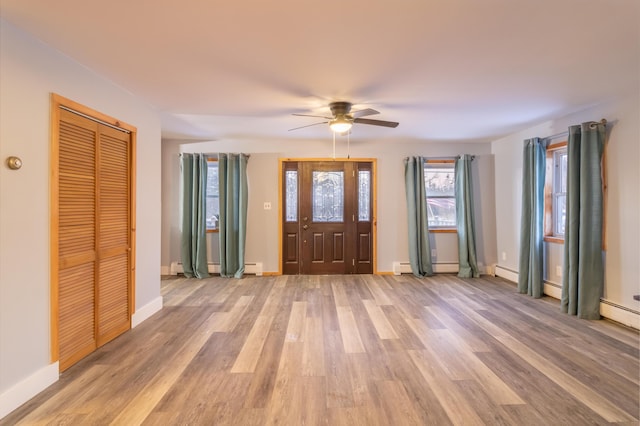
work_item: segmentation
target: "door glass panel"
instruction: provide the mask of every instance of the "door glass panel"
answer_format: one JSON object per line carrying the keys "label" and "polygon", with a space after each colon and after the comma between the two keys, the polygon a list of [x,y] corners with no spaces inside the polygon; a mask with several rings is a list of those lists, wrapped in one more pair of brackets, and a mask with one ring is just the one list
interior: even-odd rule
{"label": "door glass panel", "polygon": [[313,222],[343,222],[344,212],[344,173],[341,171],[313,171],[312,174],[312,210]]}
{"label": "door glass panel", "polygon": [[370,185],[371,187],[370,178],[370,170],[360,170],[358,173],[358,221],[370,221],[370,192],[371,194]]}
{"label": "door glass panel", "polygon": [[298,218],[298,175],[297,171],[293,170],[287,170],[285,173],[286,197],[286,201],[285,216],[287,222],[296,222]]}

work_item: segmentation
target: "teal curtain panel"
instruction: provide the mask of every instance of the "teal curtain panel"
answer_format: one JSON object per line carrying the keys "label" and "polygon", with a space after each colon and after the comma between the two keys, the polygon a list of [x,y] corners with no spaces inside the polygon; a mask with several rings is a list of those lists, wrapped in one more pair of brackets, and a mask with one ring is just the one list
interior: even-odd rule
{"label": "teal curtain panel", "polygon": [[567,196],[564,253],[564,265],[561,306],[563,312],[585,319],[600,319],[599,307],[604,285],[604,267],[602,246],[603,206],[602,173],[601,164],[605,141],[606,127],[604,123],[589,122],[569,127],[568,141]]}
{"label": "teal curtain panel", "polygon": [[539,137],[525,140],[523,152],[522,201],[520,235],[520,250],[519,265],[518,292],[529,295],[535,298],[543,297],[544,284],[543,279],[544,199],[545,174],[546,162],[546,148],[544,142]]}
{"label": "teal curtain panel", "polygon": [[458,276],[463,278],[480,277],[477,261],[475,239],[475,223],[473,205],[473,197],[471,167],[473,157],[465,154],[456,160],[455,165],[455,189],[457,226],[459,265],[459,271]]}
{"label": "teal curtain panel", "polygon": [[429,237],[424,170],[425,159],[422,157],[410,157],[405,160],[405,181],[408,221],[409,255],[412,272],[415,276],[421,277],[433,275]]}
{"label": "teal curtain panel", "polygon": [[244,154],[229,154],[221,153],[218,155],[220,216],[219,229],[220,255],[220,274],[224,277],[231,277],[240,278],[244,275],[245,263],[246,226],[247,218],[248,194],[247,171],[248,156]]}
{"label": "teal curtain panel", "polygon": [[207,159],[205,154],[194,154],[182,153],[181,158],[181,166],[183,186],[181,254],[184,274],[187,277],[205,278],[209,277],[207,261],[206,224],[206,194],[207,172]]}

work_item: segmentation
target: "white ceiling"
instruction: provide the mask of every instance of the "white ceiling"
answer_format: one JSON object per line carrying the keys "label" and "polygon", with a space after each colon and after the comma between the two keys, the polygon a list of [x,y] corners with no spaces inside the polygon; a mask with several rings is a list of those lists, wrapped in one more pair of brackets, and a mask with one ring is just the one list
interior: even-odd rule
{"label": "white ceiling", "polygon": [[329,114],[328,103],[335,100],[353,101],[355,109],[370,107],[382,113],[369,118],[401,122],[396,129],[355,124],[351,138],[487,141],[634,90],[638,92],[640,76],[640,0],[283,0],[255,1],[175,0],[111,0],[102,2],[82,0],[0,0],[0,16],[148,102],[162,117],[164,137],[208,139],[251,138],[325,138],[331,133],[325,124],[291,132],[287,129],[317,122],[314,118],[290,116],[294,113]]}

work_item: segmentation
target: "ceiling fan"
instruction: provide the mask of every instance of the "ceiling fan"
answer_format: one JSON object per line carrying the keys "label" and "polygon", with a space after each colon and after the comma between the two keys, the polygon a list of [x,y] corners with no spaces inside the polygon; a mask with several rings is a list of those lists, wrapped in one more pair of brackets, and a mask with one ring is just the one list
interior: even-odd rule
{"label": "ceiling fan", "polygon": [[362,118],[380,113],[376,110],[369,108],[351,112],[352,103],[343,101],[330,103],[329,106],[333,116],[332,117],[304,114],[291,114],[295,116],[301,116],[322,118],[328,120],[308,125],[297,127],[289,130],[290,131],[322,124],[328,124],[333,132],[338,133],[345,133],[349,131],[354,123],[372,125],[395,128],[400,124],[395,122]]}

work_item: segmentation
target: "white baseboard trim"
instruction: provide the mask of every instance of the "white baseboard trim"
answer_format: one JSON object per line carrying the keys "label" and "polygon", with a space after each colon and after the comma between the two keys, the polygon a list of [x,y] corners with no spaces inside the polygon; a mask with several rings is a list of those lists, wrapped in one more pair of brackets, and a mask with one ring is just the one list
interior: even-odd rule
{"label": "white baseboard trim", "polygon": [[134,328],[163,308],[163,300],[162,295],[158,297],[139,309],[132,315],[131,322],[131,327]]}
{"label": "white baseboard trim", "polygon": [[1,419],[19,407],[33,397],[54,383],[59,380],[59,364],[56,362],[42,368],[20,382],[14,385],[0,394],[0,419]]}
{"label": "white baseboard trim", "polygon": [[[640,330],[640,313],[625,307],[616,304],[601,298],[600,307],[600,316],[622,324],[629,327]],[[560,300],[562,296],[562,290],[559,284],[548,282],[544,282],[544,294]],[[518,273],[496,265],[496,275],[516,283],[518,282]]]}

